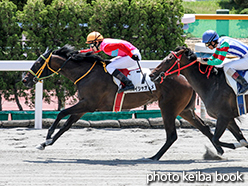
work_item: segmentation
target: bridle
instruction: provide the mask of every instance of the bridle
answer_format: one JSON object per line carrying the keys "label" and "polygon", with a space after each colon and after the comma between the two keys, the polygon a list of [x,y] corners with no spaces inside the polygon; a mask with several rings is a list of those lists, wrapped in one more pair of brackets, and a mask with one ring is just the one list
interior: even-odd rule
{"label": "bridle", "polygon": [[[65,65],[71,58],[71,56],[67,59],[57,71],[53,70],[49,65],[50,60],[52,55],[52,51],[47,59],[46,57],[45,59],[44,55],[40,55],[41,58],[45,60],[44,64],[41,66],[39,70],[35,73],[30,69],[29,72],[34,76],[33,81],[36,84],[38,81],[41,82],[41,80],[51,77],[54,75],[59,73]],[[89,74],[96,64],[96,60],[94,63],[88,71],[83,75],[77,79],[74,83],[75,84],[79,83],[77,82],[79,81]],[[53,73],[47,76],[41,77],[40,77],[45,68],[46,67]],[[101,62],[102,64],[105,72],[107,73],[106,67],[106,63],[102,61]]]}
{"label": "bridle", "polygon": [[[47,59],[46,57],[45,59],[44,55],[40,55],[40,57],[46,61],[44,63],[35,74],[30,68],[29,72],[34,76],[33,81],[34,83],[41,82],[41,80],[46,79],[53,76],[53,75],[58,74],[58,72],[62,70],[62,69],[65,65],[71,58],[70,56],[57,71],[53,70],[49,65],[50,60],[52,55],[52,51]],[[40,77],[45,68],[46,67],[52,72],[53,72],[52,74],[48,75],[49,76]]]}
{"label": "bridle", "polygon": [[[155,80],[155,81],[159,78],[161,78],[160,85],[163,81],[165,77],[166,78],[169,75],[173,74],[177,72],[179,77],[180,73],[180,71],[192,65],[198,61],[196,60],[195,60],[192,62],[184,66],[180,67],[180,61],[182,57],[183,54],[180,54],[178,57],[175,52],[171,51],[172,54],[177,58],[173,65],[166,71],[164,73],[164,71],[159,74],[159,75]],[[172,71],[172,69],[173,69],[176,64],[178,67],[178,69]]]}

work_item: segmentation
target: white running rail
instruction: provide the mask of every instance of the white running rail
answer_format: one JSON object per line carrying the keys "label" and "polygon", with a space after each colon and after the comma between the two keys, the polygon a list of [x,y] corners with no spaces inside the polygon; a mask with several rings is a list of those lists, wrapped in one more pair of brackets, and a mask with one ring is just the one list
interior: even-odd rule
{"label": "white running rail", "polygon": [[[34,62],[35,61],[29,60],[30,61],[14,60],[4,60],[0,61],[0,71],[28,71],[31,67]],[[42,108],[43,90],[43,83],[39,83],[39,81],[36,85],[35,90],[35,128],[38,129],[42,129]],[[161,63],[161,60],[156,61],[154,60],[142,60],[140,63],[142,68],[150,68],[150,69],[154,68],[159,64]]]}

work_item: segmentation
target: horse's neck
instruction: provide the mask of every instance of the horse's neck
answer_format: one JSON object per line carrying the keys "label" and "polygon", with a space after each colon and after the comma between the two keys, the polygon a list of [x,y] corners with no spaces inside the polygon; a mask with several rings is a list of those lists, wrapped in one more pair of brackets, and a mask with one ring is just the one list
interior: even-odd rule
{"label": "horse's neck", "polygon": [[[209,95],[212,95],[212,92],[221,86],[222,84],[221,82],[223,81],[221,77],[223,76],[216,77],[216,75],[211,73],[208,79],[207,74],[203,74],[199,71],[198,64],[195,64],[183,70],[182,73],[187,79],[193,88],[199,95],[203,100],[209,98]],[[221,73],[223,72],[218,72]]]}
{"label": "horse's neck", "polygon": [[92,83],[100,81],[98,80],[100,79],[105,80],[105,79],[110,77],[110,75],[104,71],[103,66],[89,62],[78,62],[70,61],[66,66],[66,67],[62,69],[61,74],[68,78],[69,79],[73,82],[75,82],[79,80],[80,78],[80,81],[84,81],[84,80],[88,81],[88,78],[90,78]]}
{"label": "horse's neck", "polygon": [[[86,74],[93,65],[93,63],[87,62],[78,62],[70,60],[64,64],[65,63],[65,59],[59,56],[55,55],[52,59],[51,68],[55,70],[56,71],[60,68],[62,67],[61,71],[59,73],[61,74],[72,81],[73,82],[74,82],[79,78],[85,74]],[[95,64],[94,69],[92,69],[89,73],[90,75],[91,71],[95,71],[96,68],[99,68],[99,66]]]}

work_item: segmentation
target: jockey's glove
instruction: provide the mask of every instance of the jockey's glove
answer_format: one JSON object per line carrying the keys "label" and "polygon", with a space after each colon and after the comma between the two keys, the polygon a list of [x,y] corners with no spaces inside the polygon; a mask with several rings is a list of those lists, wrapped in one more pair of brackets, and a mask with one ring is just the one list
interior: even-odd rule
{"label": "jockey's glove", "polygon": [[131,58],[136,61],[140,60],[139,59],[138,55],[134,55],[136,54],[132,55],[132,57]]}

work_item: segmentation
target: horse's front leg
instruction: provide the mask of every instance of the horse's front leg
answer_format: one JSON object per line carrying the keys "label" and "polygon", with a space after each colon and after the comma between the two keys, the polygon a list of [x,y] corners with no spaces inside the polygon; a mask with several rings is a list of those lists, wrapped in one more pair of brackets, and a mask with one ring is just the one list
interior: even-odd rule
{"label": "horse's front leg", "polygon": [[189,121],[191,125],[200,130],[204,135],[208,137],[208,138],[214,146],[218,153],[222,155],[224,152],[224,151],[221,146],[217,146],[212,140],[213,136],[212,132],[210,131],[210,127],[206,125],[205,124],[203,120],[198,116],[195,113],[193,107],[192,109],[188,109],[181,112],[180,115],[182,117],[188,121]]}
{"label": "horse's front leg", "polygon": [[[177,114],[177,112],[172,108],[165,108],[165,106],[166,104],[160,104],[160,107],[163,120],[164,126],[166,133],[166,141],[164,145],[161,148],[155,155],[148,159],[155,160],[159,160],[164,154],[171,146],[177,139],[177,134],[176,130],[175,121]],[[169,105],[174,105],[172,104],[167,104]]]}
{"label": "horse's front leg", "polygon": [[[43,150],[47,145],[52,145],[64,132],[70,128],[72,124],[79,120],[87,111],[85,111],[86,105],[87,107],[87,103],[85,100],[81,100],[75,105],[71,107],[61,111],[58,115],[55,121],[49,129],[48,132],[46,139],[46,142],[43,143],[38,146],[37,145],[37,149]],[[71,115],[65,123],[57,133],[53,138],[52,135],[54,132],[60,120],[66,116],[68,115]]]}
{"label": "horse's front leg", "polygon": [[66,111],[67,109],[63,110],[57,115],[57,116],[53,124],[49,127],[48,132],[46,138],[46,142],[42,143],[36,147],[36,148],[40,150],[44,150],[45,148],[48,144],[52,137],[51,137],[57,127],[57,126],[61,119],[65,117],[66,115],[67,117],[67,113]]}
{"label": "horse's front leg", "polygon": [[[37,149],[42,150],[44,150],[46,146],[51,145],[66,131],[71,127],[73,123],[77,122],[81,117],[84,114],[79,114],[77,115],[71,115],[65,123],[60,129],[54,136],[54,137],[47,138],[46,141],[41,144],[37,146]],[[50,131],[49,129],[49,131],[48,134]]]}
{"label": "horse's front leg", "polygon": [[162,147],[155,155],[150,158],[149,159],[158,161],[170,147],[177,139],[177,135],[175,123],[176,116],[174,119],[168,120],[168,117],[166,122],[164,122],[164,126],[166,131],[166,141],[164,145]]}
{"label": "horse's front leg", "polygon": [[47,140],[46,141],[46,145],[52,145],[62,134],[68,130],[69,130],[73,123],[77,122],[81,117],[84,114],[81,114],[77,115],[71,115],[65,123],[60,129],[51,139]]}
{"label": "horse's front leg", "polygon": [[51,137],[57,127],[57,126],[62,118],[63,118],[68,115],[68,112],[66,108],[65,110],[63,110],[60,112],[59,113],[56,118],[53,124],[49,127],[48,132],[46,137],[46,141],[47,140],[51,139]]}

